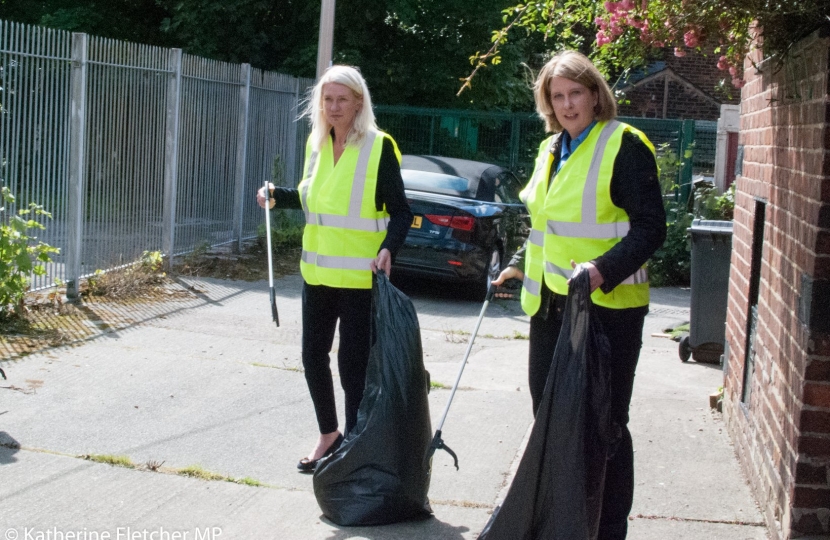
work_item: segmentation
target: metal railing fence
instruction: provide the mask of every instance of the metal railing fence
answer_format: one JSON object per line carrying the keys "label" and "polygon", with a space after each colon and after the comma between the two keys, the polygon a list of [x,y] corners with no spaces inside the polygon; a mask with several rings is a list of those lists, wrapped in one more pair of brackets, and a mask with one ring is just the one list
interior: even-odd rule
{"label": "metal railing fence", "polygon": [[[539,145],[546,136],[542,122],[537,115],[529,113],[506,113],[420,108],[400,106],[376,106],[379,126],[391,134],[396,140],[403,153],[448,156],[495,163],[510,168],[526,179],[531,172]],[[692,174],[710,174],[714,169],[715,146],[705,137],[696,144],[699,135],[715,135],[710,122],[696,122],[692,120],[672,120],[631,117],[623,117],[619,119],[643,131],[656,146],[664,142],[681,157],[691,148],[693,158],[678,175],[678,185],[690,185]]]}
{"label": "metal railing fence", "polygon": [[61,280],[67,283],[67,295],[75,296],[80,278],[138,260],[144,251],[160,251],[170,259],[198,247],[243,241],[256,235],[263,216],[252,195],[265,179],[271,179],[277,158],[290,187],[299,181],[303,144],[309,131],[304,122],[297,122],[298,104],[313,81],[183,54],[179,51],[0,21],[0,180],[17,198],[16,208],[35,201],[53,214],[38,239],[61,249],[42,277],[33,276],[33,289],[48,287]]}
{"label": "metal railing fence", "polygon": [[[5,206],[2,218],[7,221],[18,209],[27,207],[30,201],[40,204],[55,217],[52,221],[33,217],[47,226],[46,231],[30,232],[48,244],[60,247],[66,228],[61,219],[66,213],[68,179],[69,131],[70,43],[66,32],[26,26],[0,21],[0,185],[9,188],[18,201],[10,206],[0,201],[0,206]],[[62,267],[56,263],[50,266],[49,273],[56,277],[63,277]],[[42,284],[44,279],[36,277],[36,284]]]}

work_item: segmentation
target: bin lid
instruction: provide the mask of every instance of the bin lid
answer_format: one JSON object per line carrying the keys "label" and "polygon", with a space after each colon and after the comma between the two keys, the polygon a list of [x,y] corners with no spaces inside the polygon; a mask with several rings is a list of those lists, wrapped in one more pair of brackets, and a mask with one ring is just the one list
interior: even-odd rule
{"label": "bin lid", "polygon": [[710,220],[694,219],[689,230],[693,232],[703,232],[711,234],[716,234],[731,235],[733,228],[733,222],[724,220]]}

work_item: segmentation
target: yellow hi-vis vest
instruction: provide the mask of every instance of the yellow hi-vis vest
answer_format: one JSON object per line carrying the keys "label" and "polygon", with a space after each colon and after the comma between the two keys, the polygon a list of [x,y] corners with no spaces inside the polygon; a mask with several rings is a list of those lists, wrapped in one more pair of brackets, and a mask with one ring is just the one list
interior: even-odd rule
{"label": "yellow hi-vis vest", "polygon": [[372,285],[371,261],[375,259],[386,234],[389,216],[385,209],[377,211],[375,201],[378,171],[384,138],[392,140],[399,163],[402,158],[396,144],[387,134],[369,129],[361,146],[348,145],[334,165],[333,145],[329,137],[319,152],[312,152],[310,141],[307,145],[303,179],[298,187],[306,222],[303,237],[303,248],[300,265],[302,275],[306,283],[341,288],[370,289]]}
{"label": "yellow hi-vis vest", "polygon": [[[617,121],[597,122],[585,139],[562,166],[548,187],[548,180],[553,162],[551,150],[555,136],[546,139],[540,146],[533,175],[520,195],[529,210],[532,228],[527,243],[521,304],[524,311],[531,316],[540,308],[541,288],[543,281],[555,294],[568,295],[567,281],[572,274],[571,260],[580,263],[595,259],[605,253],[628,233],[630,225],[627,213],[612,203],[610,188],[614,165],[625,131],[634,132],[654,153],[654,147],[643,133],[628,125]],[[592,293],[592,300],[596,305],[617,309],[645,306],[649,304],[649,290],[647,273],[644,266],[607,294],[598,289]]]}

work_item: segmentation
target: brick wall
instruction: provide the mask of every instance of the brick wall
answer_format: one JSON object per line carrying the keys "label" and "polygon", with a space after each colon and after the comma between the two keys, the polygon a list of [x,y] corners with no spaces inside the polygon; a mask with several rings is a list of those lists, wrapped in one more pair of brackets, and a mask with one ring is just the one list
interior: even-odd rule
{"label": "brick wall", "polygon": [[[744,67],[746,84],[742,91],[740,143],[743,147],[742,171],[738,174],[726,333],[729,354],[726,360],[724,414],[739,459],[776,540],[830,534],[830,37],[819,32],[801,42],[782,68],[763,61],[760,51],[754,51],[752,60],[762,68],[758,71],[748,60]],[[754,351],[754,372],[746,366],[751,295],[754,228],[759,202],[764,205],[763,240],[757,296],[757,330],[751,346]]]}

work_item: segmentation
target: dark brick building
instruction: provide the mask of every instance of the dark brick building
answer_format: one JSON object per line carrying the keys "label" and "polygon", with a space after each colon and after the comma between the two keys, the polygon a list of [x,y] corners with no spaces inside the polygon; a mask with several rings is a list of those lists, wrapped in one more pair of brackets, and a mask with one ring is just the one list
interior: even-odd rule
{"label": "dark brick building", "polygon": [[[620,90],[624,93],[628,102],[619,106],[619,116],[682,119],[707,120],[716,121],[720,115],[720,104],[740,104],[740,90],[731,87],[729,74],[717,69],[716,63],[718,56],[710,52],[708,56],[689,52],[685,57],[677,57],[669,50],[665,50],[662,59],[635,73],[626,80]],[[720,84],[726,78],[726,87]]]}

